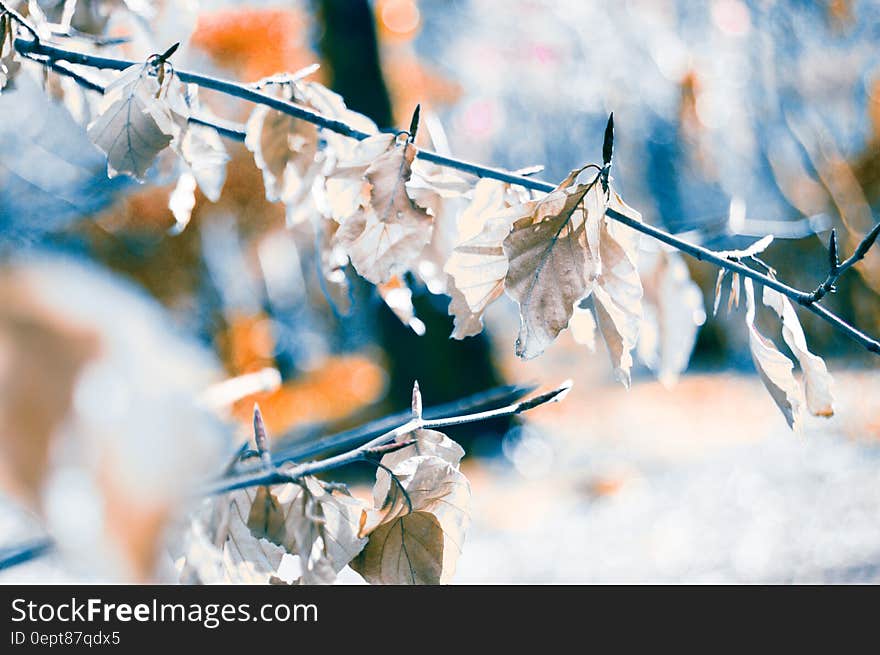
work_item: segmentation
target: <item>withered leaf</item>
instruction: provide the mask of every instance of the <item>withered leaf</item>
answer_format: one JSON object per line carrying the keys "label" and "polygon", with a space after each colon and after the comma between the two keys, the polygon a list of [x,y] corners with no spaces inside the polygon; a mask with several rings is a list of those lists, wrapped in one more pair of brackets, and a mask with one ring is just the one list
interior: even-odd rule
{"label": "withered leaf", "polygon": [[808,348],[804,332],[791,301],[780,293],[768,287],[763,288],[763,302],[778,314],[782,322],[782,334],[786,343],[797,358],[803,372],[803,383],[807,409],[812,415],[830,417],[834,414],[832,387],[833,381],[822,358],[812,353]]}
{"label": "withered leaf", "polygon": [[336,238],[345,248],[354,267],[361,276],[376,284],[386,282],[396,275],[406,272],[415,261],[431,237],[433,222],[430,215],[412,201],[407,192],[406,184],[411,174],[411,166],[416,153],[415,147],[408,141],[400,143],[395,141],[371,163],[364,174],[364,179],[370,184],[369,201],[344,220]]}
{"label": "withered leaf", "polygon": [[276,573],[284,555],[284,549],[263,537],[256,536],[248,524],[254,509],[254,503],[263,488],[255,489],[241,489],[204,501],[202,510],[194,518],[184,536],[180,577],[182,582],[190,582],[202,584],[266,584]]}
{"label": "withered leaf", "polygon": [[[468,511],[470,488],[467,480],[453,464],[437,455],[408,457],[391,468],[393,476],[382,469],[378,470],[374,498],[378,510],[364,511],[361,516],[361,534],[369,535],[369,541],[361,553],[351,563],[351,567],[373,584],[440,584],[448,582],[453,574],[469,521]],[[387,491],[383,499],[378,496],[385,487]]]}
{"label": "withered leaf", "polygon": [[[633,361],[631,353],[637,342],[643,313],[641,300],[643,291],[637,267],[637,252],[638,234],[628,227],[614,222],[603,215],[598,221],[598,248],[594,250],[594,260],[601,262],[598,268],[599,273],[591,286],[598,327],[609,350],[616,378],[628,387],[630,383],[630,372]],[[610,189],[608,206],[641,222],[640,214],[625,204],[614,190]]]}
{"label": "withered leaf", "polygon": [[758,331],[755,325],[755,315],[756,311],[753,281],[747,278],[743,280],[746,296],[746,324],[749,331],[749,342],[753,361],[762,381],[790,427],[797,428],[800,419],[801,403],[801,391],[792,373],[793,363],[777,349],[775,345]]}
{"label": "withered leaf", "polygon": [[305,584],[331,584],[337,575],[364,547],[366,540],[358,535],[359,520],[363,505],[355,499],[344,494],[330,492],[315,478],[307,477],[295,483],[286,484],[274,492],[274,499],[264,506],[271,519],[260,513],[258,524],[251,524],[251,530],[267,526],[268,530],[262,534],[291,553],[300,557],[302,573],[301,582]]}
{"label": "withered leaf", "polygon": [[[290,177],[302,178],[310,168],[315,165],[315,159],[318,149],[318,131],[315,125],[264,105],[256,105],[247,121],[245,145],[254,155],[254,161],[263,174],[266,197],[269,201],[283,200],[285,188],[291,183],[285,178]],[[290,92],[285,85],[281,85],[284,95],[290,100]]]}
{"label": "withered leaf", "polygon": [[126,174],[142,179],[158,154],[170,144],[176,128],[160,85],[150,66],[140,64],[129,67],[109,88],[105,98],[105,109],[88,127],[88,137],[108,156],[108,177]]}
{"label": "withered leaf", "polygon": [[[517,355],[527,359],[539,355],[568,324],[576,302],[586,295],[591,263],[588,249],[587,220],[598,220],[592,216],[593,203],[584,203],[587,195],[600,196],[600,186],[594,181],[588,184],[574,185],[579,171],[573,171],[566,180],[544,198],[521,205],[521,217],[514,222],[512,230],[503,242],[503,251],[509,262],[505,283],[506,292],[520,304],[521,326],[516,345]],[[605,204],[599,201],[602,211]]]}

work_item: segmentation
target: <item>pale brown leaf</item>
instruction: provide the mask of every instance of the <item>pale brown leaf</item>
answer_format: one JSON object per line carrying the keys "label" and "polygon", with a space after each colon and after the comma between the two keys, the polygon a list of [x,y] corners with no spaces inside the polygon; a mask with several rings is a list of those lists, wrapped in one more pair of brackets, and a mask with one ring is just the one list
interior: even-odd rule
{"label": "pale brown leaf", "polygon": [[303,584],[331,584],[337,575],[364,547],[366,540],[358,535],[360,515],[364,505],[348,495],[327,491],[318,479],[307,477],[295,483],[290,483],[275,490],[273,499],[265,502],[256,517],[259,521],[249,524],[253,531],[265,528],[264,532],[255,531],[256,535],[266,537],[300,558]]}
{"label": "pale brown leaf", "polygon": [[520,206],[522,218],[515,220],[511,233],[503,240],[503,251],[509,262],[505,283],[506,292],[520,304],[521,326],[516,345],[517,356],[529,359],[539,355],[569,323],[575,303],[586,295],[592,266],[588,245],[587,222],[597,220],[592,211],[594,204],[584,202],[587,196],[599,197],[600,187],[598,183],[575,185],[574,181],[579,171],[575,171],[557,189],[541,199]]}
{"label": "pale brown leaf", "polygon": [[[270,202],[284,199],[285,187],[295,184],[295,180],[305,177],[308,170],[314,166],[318,148],[318,131],[315,125],[263,105],[256,105],[247,121],[245,145],[254,155],[254,161],[263,174],[266,197]],[[290,93],[287,87],[283,87],[282,96],[290,100]]]}
{"label": "pale brown leaf", "polygon": [[344,220],[336,238],[345,248],[353,265],[361,276],[376,284],[386,282],[396,275],[406,272],[414,263],[431,237],[433,222],[431,216],[412,201],[407,192],[406,183],[410,179],[412,162],[416,153],[414,146],[407,141],[400,143],[395,141],[369,165],[363,176],[370,186],[369,201]]}
{"label": "pale brown leaf", "polygon": [[[373,584],[442,584],[451,580],[469,521],[468,511],[470,488],[466,478],[458,471],[457,466],[437,455],[419,455],[399,461],[392,469],[393,477],[381,468],[377,473],[377,484],[373,495],[379,510],[364,511],[361,516],[361,534],[370,536],[363,551],[351,563],[352,568]],[[424,448],[443,448],[442,443],[433,443],[428,436]],[[378,497],[385,486],[383,480],[387,481],[387,493],[383,499]]]}

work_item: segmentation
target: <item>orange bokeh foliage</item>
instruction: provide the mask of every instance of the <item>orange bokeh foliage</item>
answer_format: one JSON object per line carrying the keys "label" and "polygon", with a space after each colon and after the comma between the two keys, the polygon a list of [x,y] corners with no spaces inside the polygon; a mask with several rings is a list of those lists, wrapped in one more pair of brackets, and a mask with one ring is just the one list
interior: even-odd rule
{"label": "orange bokeh foliage", "polygon": [[239,401],[233,406],[233,416],[247,425],[252,420],[253,404],[258,401],[270,438],[277,437],[298,425],[338,421],[380,399],[385,387],[385,376],[381,367],[369,358],[359,355],[342,355],[328,358],[318,369],[286,383],[275,391],[255,394]]}
{"label": "orange bokeh foliage", "polygon": [[[245,424],[250,424],[254,402],[258,402],[269,434],[279,436],[297,425],[340,420],[379,399],[384,390],[385,380],[383,369],[371,359],[358,355],[328,357],[319,369],[287,382],[274,391],[251,395],[237,402],[233,408],[233,416]],[[218,336],[218,346],[228,369],[234,374],[252,372],[274,365],[275,341],[270,317],[262,314],[251,316],[241,316],[230,318],[228,328]]]}
{"label": "orange bokeh foliage", "polygon": [[445,77],[421,62],[411,44],[421,29],[421,17],[416,0],[380,0],[374,5],[378,36],[382,50],[382,69],[394,109],[396,123],[407,125],[416,104],[422,103],[423,109],[456,101],[461,96],[461,88],[456,82]]}
{"label": "orange bokeh foliage", "polygon": [[211,56],[217,64],[234,72],[239,80],[249,83],[273,74],[295,71],[313,63],[316,57],[309,46],[307,38],[308,21],[300,10],[285,8],[268,8],[236,7],[200,14],[191,43]]}

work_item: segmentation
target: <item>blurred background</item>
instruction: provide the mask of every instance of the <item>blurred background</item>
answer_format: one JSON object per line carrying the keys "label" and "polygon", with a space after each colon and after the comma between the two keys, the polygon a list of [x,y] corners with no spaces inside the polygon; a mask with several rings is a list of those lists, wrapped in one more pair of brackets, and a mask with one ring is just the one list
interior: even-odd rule
{"label": "blurred background", "polygon": [[[265,201],[261,174],[243,144],[226,142],[231,158],[222,197],[215,204],[198,195],[191,222],[177,235],[168,203],[175,180],[159,171],[144,185],[105,179],[102,158],[77,144],[60,110],[25,88],[0,97],[0,225],[5,253],[50,249],[98,263],[140,286],[166,309],[169,323],[215,352],[228,376],[277,367],[283,379],[280,389],[257,395],[271,433],[278,441],[308,439],[407,407],[414,378],[431,406],[508,382],[576,383],[566,402],[537,410],[532,418],[455,432],[471,455],[463,466],[474,487],[473,526],[458,567],[457,582],[756,582],[880,581],[880,381],[876,359],[808,314],[801,316],[812,350],[825,356],[837,383],[837,417],[808,422],[804,435],[793,435],[754,374],[741,315],[710,317],[716,269],[689,260],[685,263],[704,296],[693,305],[692,328],[699,327],[689,368],[681,378],[661,384],[646,366],[637,363],[629,391],[615,382],[602,344],[594,354],[565,334],[539,359],[521,363],[512,352],[518,321],[515,303],[501,300],[489,310],[483,335],[452,341],[446,299],[412,280],[416,324],[402,321],[367,283],[354,286],[354,313],[341,318],[322,294],[309,227],[286,228],[283,206]],[[155,35],[164,44],[184,40],[176,65],[247,82],[320,62],[317,78],[381,126],[406,126],[417,102],[424,111],[420,145],[510,170],[541,164],[540,178],[556,183],[572,168],[601,159],[602,131],[611,110],[617,126],[613,175],[621,194],[650,223],[716,249],[736,249],[770,232],[778,238],[764,255],[783,279],[800,288],[813,288],[824,278],[829,230],[836,227],[846,255],[873,224],[880,188],[880,1],[715,0],[699,3],[671,0],[323,0],[274,2],[158,2]],[[871,335],[880,332],[880,248],[876,247],[841,283],[827,305]],[[201,101],[219,116],[243,123],[251,107],[206,93]],[[37,562],[16,570],[16,578],[44,579],[47,571]],[[238,404],[235,415],[247,422],[254,396]],[[64,3],[38,0],[48,16]]]}

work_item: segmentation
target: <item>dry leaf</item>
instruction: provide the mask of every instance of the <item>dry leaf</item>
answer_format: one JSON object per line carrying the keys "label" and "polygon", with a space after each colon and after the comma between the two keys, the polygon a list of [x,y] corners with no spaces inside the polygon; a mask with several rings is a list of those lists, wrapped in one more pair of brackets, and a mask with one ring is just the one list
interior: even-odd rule
{"label": "dry leaf", "polygon": [[661,249],[655,253],[646,275],[644,268],[641,275],[645,293],[643,301],[643,319],[640,327],[637,348],[640,359],[656,374],[661,383],[668,387],[675,383],[687,366],[695,343],[698,330],[705,320],[702,292],[697,284],[692,281],[686,264],[678,252]]}
{"label": "dry leaf", "polygon": [[[505,282],[508,272],[508,260],[502,244],[510,232],[514,215],[509,218],[502,215],[485,222],[478,233],[455,247],[444,268],[452,279],[454,288],[460,295],[471,316],[466,320],[475,322],[476,334],[482,329],[482,314],[489,305],[503,294]],[[454,314],[451,304],[449,313],[458,317],[464,310]]]}
{"label": "dry leaf", "polygon": [[793,363],[779,351],[771,341],[759,333],[754,323],[756,312],[753,281],[747,277],[744,281],[747,302],[746,323],[749,330],[749,341],[752,357],[760,377],[774,401],[780,409],[790,427],[797,430],[801,405],[801,391],[792,373]]}
{"label": "dry leaf", "polygon": [[786,343],[797,358],[803,372],[803,380],[807,409],[812,415],[829,417],[833,415],[833,398],[832,389],[833,381],[822,358],[809,351],[803,329],[791,301],[780,293],[768,287],[763,288],[763,303],[774,310],[779,316],[782,322],[782,334]]}
{"label": "dry leaf", "polygon": [[[226,177],[226,165],[230,158],[217,131],[206,126],[188,121],[194,112],[199,109],[196,85],[185,85],[173,74],[165,83],[166,90],[165,95],[173,119],[178,128],[171,146],[179,155],[188,168],[189,172],[206,198],[212,202],[218,202]],[[206,112],[198,111],[204,117]],[[178,188],[182,188],[179,180]],[[188,181],[185,188],[190,186]]]}
{"label": "dry leaf", "polygon": [[[468,508],[471,492],[467,480],[453,464],[438,455],[410,457],[395,465],[392,471],[399,484],[384,470],[378,470],[374,498],[379,510],[364,511],[361,517],[361,534],[369,534],[369,541],[361,553],[351,563],[352,568],[373,584],[443,584],[451,580],[469,521]],[[386,485],[387,492],[384,498],[378,496]]]}
{"label": "dry leaf", "polygon": [[159,153],[170,144],[176,130],[170,110],[163,96],[160,85],[149,65],[139,64],[127,68],[116,81],[107,88],[104,111],[92,122],[88,129],[89,138],[108,156],[108,174],[111,178],[121,174],[128,174],[141,181]]}
{"label": "dry leaf", "polygon": [[[593,250],[595,260],[601,262],[598,275],[593,282],[592,289],[597,325],[611,356],[615,377],[628,387],[630,383],[630,372],[633,361],[631,353],[637,342],[643,314],[641,299],[643,292],[637,266],[637,252],[638,234],[629,227],[614,222],[603,215],[598,221],[598,247]],[[641,222],[640,214],[626,205],[615,191],[611,188],[608,206]]]}
{"label": "dry leaf", "polygon": [[448,314],[453,317],[453,330],[450,337],[459,340],[472,336],[478,335],[483,329],[483,323],[481,314],[475,313],[471,310],[463,293],[455,287],[453,282],[450,277],[450,282],[447,286],[447,291],[450,296],[450,302],[448,306]]}
{"label": "dry leaf", "polygon": [[247,121],[245,145],[254,155],[255,162],[263,174],[266,197],[269,201],[283,200],[285,188],[293,183],[285,178],[290,177],[300,179],[305,177],[308,170],[315,165],[318,143],[318,131],[315,125],[263,105],[256,105]]}
{"label": "dry leaf", "polygon": [[719,306],[723,289],[723,282],[727,274],[727,269],[721,269],[718,273],[715,287],[713,307],[713,316],[717,316]]}
{"label": "dry leaf", "polygon": [[264,538],[255,536],[248,526],[248,521],[256,500],[265,488],[241,489],[203,501],[202,510],[194,516],[192,522],[183,539],[180,582],[203,584],[266,584],[276,573],[284,555],[284,549]]}
{"label": "dry leaf", "polygon": [[396,275],[406,272],[416,260],[431,237],[433,222],[430,215],[411,200],[406,189],[406,182],[410,179],[412,163],[416,153],[415,147],[408,141],[400,143],[395,141],[371,163],[364,174],[364,178],[370,185],[369,200],[352,215],[344,219],[336,236],[339,243],[344,246],[353,265],[360,275],[375,284],[386,282]]}
{"label": "dry leaf", "polygon": [[331,584],[338,574],[362,549],[368,540],[358,536],[359,520],[364,505],[348,495],[328,492],[316,478],[307,477],[296,483],[289,483],[274,492],[275,502],[264,515],[257,516],[250,527],[258,535],[262,534],[258,530],[267,527],[266,536],[292,554],[300,557],[302,573],[301,582],[305,584]]}
{"label": "dry leaf", "polygon": [[[587,222],[599,220],[594,214],[596,209],[604,210],[599,183],[575,185],[575,180],[580,171],[573,171],[565,181],[544,198],[521,205],[517,210],[521,217],[514,222],[512,230],[503,242],[503,250],[510,264],[504,284],[507,291],[520,305],[521,326],[516,345],[517,355],[527,359],[539,355],[568,324],[575,303],[586,295],[592,266],[588,245]],[[584,202],[589,195],[593,202]]]}
{"label": "dry leaf", "polygon": [[392,146],[395,138],[393,134],[382,133],[370,137],[359,142],[347,139],[351,144],[344,154],[334,151],[336,162],[332,171],[327,177],[325,183],[326,189],[325,193],[329,216],[341,223],[368,204],[370,191],[370,183],[364,179],[364,174],[372,163]]}

